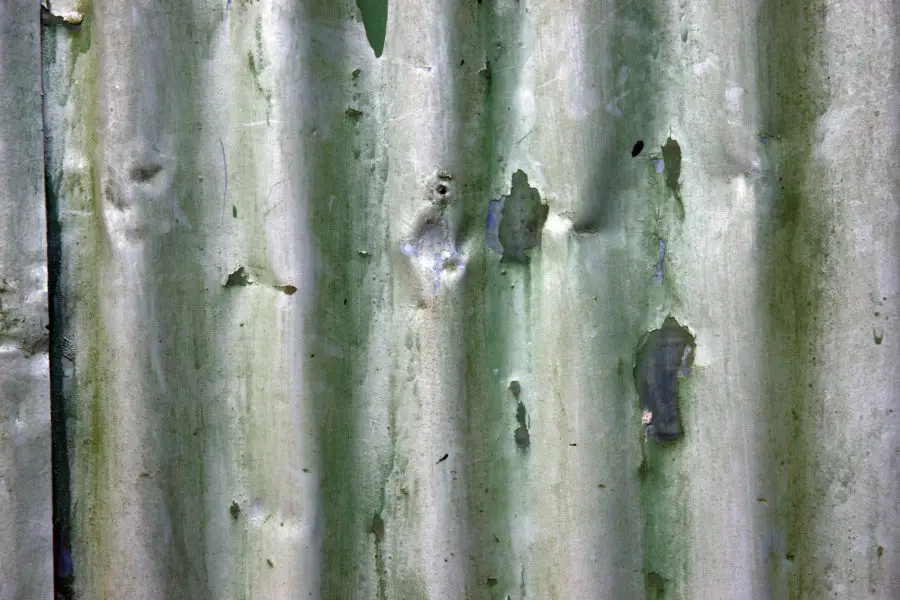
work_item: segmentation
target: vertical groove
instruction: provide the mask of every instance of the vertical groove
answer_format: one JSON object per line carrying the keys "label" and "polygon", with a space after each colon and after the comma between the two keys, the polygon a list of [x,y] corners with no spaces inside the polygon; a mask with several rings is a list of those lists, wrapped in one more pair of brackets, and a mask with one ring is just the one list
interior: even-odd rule
{"label": "vertical groove", "polygon": [[56,36],[47,36],[47,25],[41,24],[40,31],[42,102],[41,109],[44,128],[43,149],[47,250],[48,290],[49,363],[51,418],[51,479],[53,538],[54,589],[57,600],[73,600],[75,575],[71,552],[71,474],[70,470],[63,365],[64,339],[64,305],[66,300],[61,292],[60,283],[62,264],[62,242],[58,200],[51,167],[54,163],[52,137],[52,130],[49,126],[46,108],[49,85],[47,78],[48,45],[54,43]]}
{"label": "vertical groove", "polygon": [[772,293],[764,312],[767,316],[766,338],[770,383],[768,397],[769,422],[782,429],[768,457],[773,488],[784,490],[784,497],[776,500],[776,538],[769,549],[770,589],[774,597],[805,597],[812,588],[808,581],[813,539],[810,532],[816,515],[816,499],[811,497],[815,466],[810,455],[817,416],[816,402],[811,392],[816,371],[815,342],[817,335],[817,315],[822,311],[820,285],[815,279],[823,268],[825,222],[821,203],[810,194],[809,179],[814,177],[811,158],[816,120],[823,114],[825,99],[814,78],[824,2],[765,0],[761,7],[760,39],[758,43],[762,116],[766,134],[779,136],[767,143],[779,146],[779,182],[772,183],[775,191],[769,207],[761,206],[757,216],[761,244],[759,289]]}

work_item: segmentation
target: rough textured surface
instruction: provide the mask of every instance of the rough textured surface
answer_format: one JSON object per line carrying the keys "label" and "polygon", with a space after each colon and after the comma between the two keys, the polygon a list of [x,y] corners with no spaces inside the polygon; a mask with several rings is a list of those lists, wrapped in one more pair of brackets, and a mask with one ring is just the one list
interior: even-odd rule
{"label": "rough textured surface", "polygon": [[[900,166],[900,22],[892,1],[780,0],[706,2],[530,0],[390,2],[382,49],[357,5],[381,9],[384,3],[315,1],[100,2],[75,6],[43,27],[43,72],[54,319],[52,383],[67,417],[55,421],[57,467],[58,566],[72,549],[73,570],[60,573],[57,589],[74,598],[320,598],[435,599],[658,598],[685,599],[900,598],[900,388],[900,357],[897,171]],[[681,436],[675,445],[648,444],[633,373],[638,341],[671,315],[696,338],[691,376],[678,382]],[[516,210],[524,229],[503,230],[501,198],[512,196],[517,180],[527,202]],[[37,134],[38,122],[25,133],[3,129],[2,146]],[[35,524],[3,507],[0,522]],[[3,152],[3,175],[26,168]],[[16,211],[23,198],[4,194],[3,211]],[[513,241],[517,260],[503,260],[498,250]],[[17,244],[38,240],[36,220]]]}
{"label": "rough textured surface", "polygon": [[48,331],[46,231],[42,150],[39,5],[30,1],[14,0],[0,2],[0,155],[0,541],[0,600],[51,599],[53,590],[51,503],[50,391],[48,365]]}

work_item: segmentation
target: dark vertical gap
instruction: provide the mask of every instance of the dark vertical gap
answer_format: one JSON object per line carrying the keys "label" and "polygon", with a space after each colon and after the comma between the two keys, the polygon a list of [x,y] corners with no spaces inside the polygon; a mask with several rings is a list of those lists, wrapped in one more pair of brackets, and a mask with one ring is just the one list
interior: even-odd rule
{"label": "dark vertical gap", "polygon": [[[51,461],[54,587],[56,600],[71,600],[74,596],[74,568],[70,544],[71,520],[71,481],[66,413],[63,379],[64,328],[63,323],[65,298],[61,292],[60,279],[62,264],[62,244],[58,197],[52,179],[52,140],[47,123],[46,107],[47,95],[42,93],[41,109],[44,128],[43,146],[45,203],[46,207],[48,292],[50,399],[51,409]],[[40,30],[42,92],[48,88],[46,65],[47,57],[45,43],[54,43],[44,37],[46,26],[42,23]]]}
{"label": "dark vertical gap", "polygon": [[63,377],[62,356],[64,345],[61,323],[62,311],[59,304],[65,301],[60,297],[59,275],[62,257],[60,245],[61,229],[58,219],[58,205],[49,175],[45,173],[45,192],[47,211],[49,332],[50,341],[49,358],[51,417],[51,453],[54,577],[54,584],[57,600],[73,598],[74,570],[69,542],[71,525],[71,495],[66,406],[63,388]]}

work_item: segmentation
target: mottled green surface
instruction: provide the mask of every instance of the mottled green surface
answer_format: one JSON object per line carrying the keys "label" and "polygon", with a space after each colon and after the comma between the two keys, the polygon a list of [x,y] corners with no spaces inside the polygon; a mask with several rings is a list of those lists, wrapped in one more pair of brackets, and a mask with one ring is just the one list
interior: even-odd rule
{"label": "mottled green surface", "polygon": [[[85,9],[82,25],[44,27],[44,94],[50,224],[54,400],[67,417],[56,421],[56,512],[70,539],[76,570],[59,588],[78,598],[666,598],[896,598],[897,446],[890,419],[898,407],[897,356],[896,19],[887,2],[867,2],[858,14],[829,3],[539,3],[510,0],[453,4],[391,3],[379,44],[366,12],[352,3],[197,3],[174,8],[101,2]],[[697,339],[691,377],[679,380],[681,439],[668,447],[647,443],[633,373],[639,340],[671,315]],[[505,207],[497,235],[518,261],[485,247],[488,202],[526,190],[526,202]],[[668,249],[660,278],[655,277],[661,239]],[[631,149],[640,138],[648,150],[633,159]]]}

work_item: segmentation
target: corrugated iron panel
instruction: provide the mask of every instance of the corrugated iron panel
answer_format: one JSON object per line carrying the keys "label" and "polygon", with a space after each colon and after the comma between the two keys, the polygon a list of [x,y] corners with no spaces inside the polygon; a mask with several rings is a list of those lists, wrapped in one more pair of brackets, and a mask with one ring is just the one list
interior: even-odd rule
{"label": "corrugated iron panel", "polygon": [[709,598],[900,598],[898,250],[898,14],[892,2],[529,2],[239,2],[101,2],[54,8],[43,33],[46,149],[54,311],[54,388],[67,402],[55,438],[68,440],[57,485],[58,591],[79,598]]}
{"label": "corrugated iron panel", "polygon": [[32,2],[9,0],[0,2],[0,600],[50,599],[53,592],[53,562],[51,516],[51,416],[48,351],[47,257],[41,105],[39,6]]}

